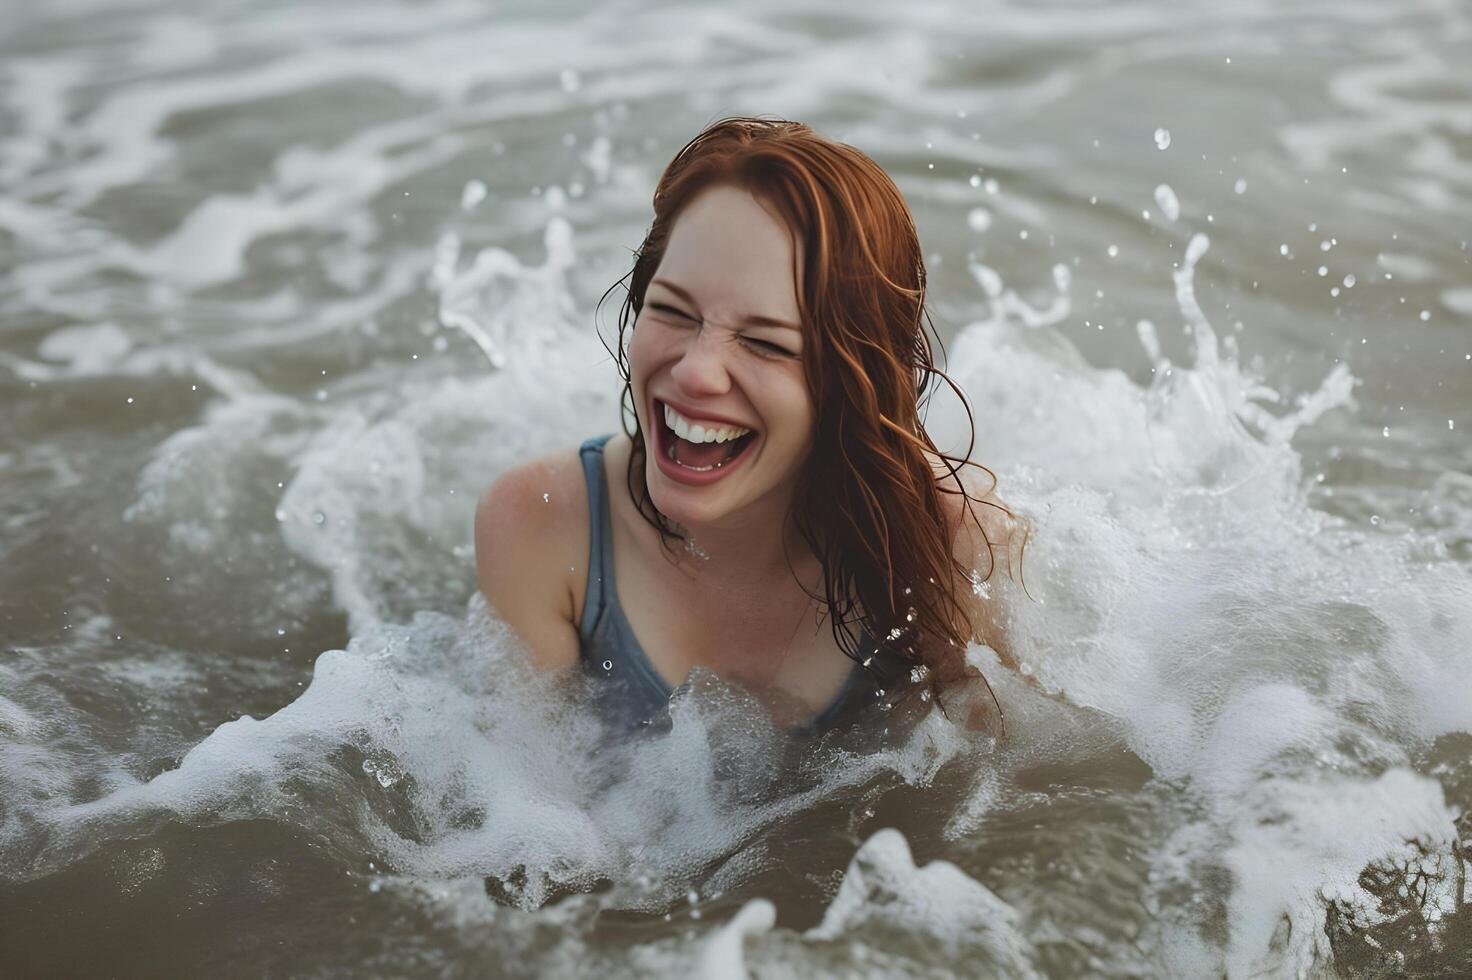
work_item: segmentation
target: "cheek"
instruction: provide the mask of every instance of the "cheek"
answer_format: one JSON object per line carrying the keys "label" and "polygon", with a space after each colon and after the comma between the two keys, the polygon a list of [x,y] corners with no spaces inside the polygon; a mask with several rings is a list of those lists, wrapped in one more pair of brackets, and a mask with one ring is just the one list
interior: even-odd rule
{"label": "cheek", "polygon": [[812,404],[804,381],[800,377],[784,379],[779,391],[773,391],[774,403],[780,406],[781,426],[786,437],[784,441],[798,447],[806,447],[811,440],[816,420]]}
{"label": "cheek", "polygon": [[643,323],[637,321],[631,333],[627,354],[629,361],[631,374],[636,376],[647,375],[668,352],[669,343],[666,333],[657,322]]}
{"label": "cheek", "polygon": [[629,378],[636,399],[642,400],[647,381],[657,360],[649,342],[648,332],[636,330],[630,340],[627,351]]}

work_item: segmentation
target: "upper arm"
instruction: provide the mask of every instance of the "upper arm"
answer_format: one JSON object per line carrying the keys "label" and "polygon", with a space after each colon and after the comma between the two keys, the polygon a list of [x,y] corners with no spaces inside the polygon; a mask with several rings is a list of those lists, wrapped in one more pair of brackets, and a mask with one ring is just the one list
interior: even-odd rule
{"label": "upper arm", "polygon": [[[959,597],[965,603],[973,628],[973,640],[992,648],[1001,663],[1015,671],[1020,664],[1012,648],[1007,627],[1007,603],[1013,599],[1012,585],[1022,583],[1020,565],[1027,530],[1026,522],[1014,517],[991,489],[978,501],[973,494],[969,509],[960,494],[945,495],[947,513],[954,529],[953,556],[968,573],[969,580],[956,583]],[[973,685],[968,684],[962,696],[962,725],[971,730],[988,731],[992,729],[992,694],[990,685],[986,685],[987,698]],[[967,665],[964,672],[973,679],[979,676],[974,667]]]}
{"label": "upper arm", "polygon": [[1026,537],[1026,523],[1014,516],[991,488],[979,496],[976,489],[968,487],[972,497],[969,503],[958,493],[945,493],[943,497],[953,531],[953,556],[967,572],[971,579],[957,584],[960,597],[965,603],[974,627],[973,639],[992,648],[1004,664],[1016,667],[1016,660],[1008,644],[1006,606],[1014,590],[1012,586],[1022,582],[1021,564],[1022,550]]}
{"label": "upper arm", "polygon": [[573,616],[570,566],[579,560],[570,557],[578,531],[586,522],[586,491],[582,483],[580,466],[574,454],[571,466],[564,458],[537,460],[514,468],[498,477],[478,502],[475,517],[475,547],[478,582],[489,606],[508,624],[527,647],[538,669],[562,669],[577,662],[581,642]]}

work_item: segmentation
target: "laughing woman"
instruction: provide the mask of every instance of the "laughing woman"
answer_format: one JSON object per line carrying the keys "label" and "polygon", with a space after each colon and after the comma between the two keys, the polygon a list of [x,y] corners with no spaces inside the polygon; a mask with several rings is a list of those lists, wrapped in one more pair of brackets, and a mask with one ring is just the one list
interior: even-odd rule
{"label": "laughing woman", "polygon": [[[855,723],[898,700],[925,705],[970,674],[962,655],[973,638],[1005,652],[1002,618],[974,583],[1009,562],[1011,523],[984,468],[938,451],[922,425],[920,405],[943,374],[935,368],[925,324],[923,259],[911,214],[891,179],[867,155],[794,122],[730,117],[710,125],[675,156],[654,195],[655,218],[630,274],[616,354],[634,429],[522,465],[502,475],[480,500],[475,531],[479,581],[488,603],[518,633],[539,669],[580,669],[599,680],[600,703],[614,724],[648,725],[694,667],[703,667],[761,697],[778,723],[811,732]],[[980,491],[962,483],[967,466],[987,477]]]}

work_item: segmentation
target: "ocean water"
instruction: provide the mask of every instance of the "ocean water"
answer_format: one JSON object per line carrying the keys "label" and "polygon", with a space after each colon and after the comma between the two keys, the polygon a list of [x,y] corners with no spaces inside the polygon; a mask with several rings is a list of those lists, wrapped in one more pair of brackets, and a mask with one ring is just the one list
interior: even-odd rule
{"label": "ocean water", "polygon": [[[0,975],[532,976],[1453,977],[1472,973],[1467,847],[1472,844],[1472,181],[1472,8],[1457,2],[782,4],[175,3],[7,3],[0,38]],[[653,183],[669,157],[709,120],[737,112],[795,117],[865,150],[893,175],[912,206],[928,256],[932,312],[978,422],[975,458],[998,472],[1002,497],[1033,523],[1021,590],[1003,578],[1019,672],[973,648],[1007,715],[1002,735],[961,732],[937,715],[879,752],[847,739],[788,745],[738,693],[707,676],[673,703],[667,736],[618,745],[592,722],[580,680],[534,675],[475,593],[470,519],[480,490],[515,462],[618,427],[617,377],[595,331],[612,335],[619,292],[596,308],[648,228]],[[937,395],[928,422],[943,445],[964,435],[958,404]]]}

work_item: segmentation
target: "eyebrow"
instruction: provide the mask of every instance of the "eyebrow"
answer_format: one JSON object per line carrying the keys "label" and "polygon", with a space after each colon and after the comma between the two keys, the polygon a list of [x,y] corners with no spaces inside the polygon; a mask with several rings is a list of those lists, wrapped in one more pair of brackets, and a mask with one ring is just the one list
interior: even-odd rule
{"label": "eyebrow", "polygon": [[[790,322],[770,317],[758,315],[750,315],[741,318],[741,322],[754,326],[765,326],[783,328],[801,332],[800,326]],[[679,296],[692,306],[697,306],[692,295],[686,290],[664,278],[656,278],[651,281],[651,285],[658,284],[663,286]]]}

